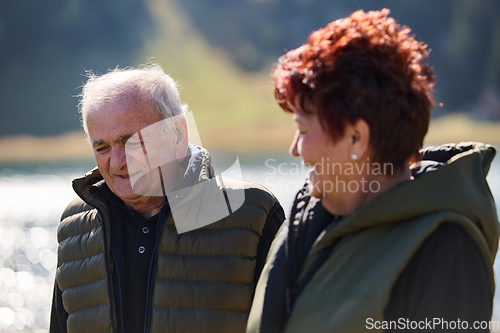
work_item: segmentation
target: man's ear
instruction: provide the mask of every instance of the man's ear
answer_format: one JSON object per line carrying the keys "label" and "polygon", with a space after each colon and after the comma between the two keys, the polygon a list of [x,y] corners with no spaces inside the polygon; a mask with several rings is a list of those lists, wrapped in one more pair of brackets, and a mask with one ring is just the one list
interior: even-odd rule
{"label": "man's ear", "polygon": [[181,116],[175,122],[175,128],[176,138],[174,143],[175,145],[175,153],[177,162],[181,162],[185,159],[187,152],[189,142],[188,135],[187,125],[185,117]]}
{"label": "man's ear", "polygon": [[368,157],[370,145],[370,129],[368,124],[362,119],[358,119],[353,125],[349,126],[349,131],[351,139],[351,146],[350,153],[352,157],[354,155],[360,158]]}

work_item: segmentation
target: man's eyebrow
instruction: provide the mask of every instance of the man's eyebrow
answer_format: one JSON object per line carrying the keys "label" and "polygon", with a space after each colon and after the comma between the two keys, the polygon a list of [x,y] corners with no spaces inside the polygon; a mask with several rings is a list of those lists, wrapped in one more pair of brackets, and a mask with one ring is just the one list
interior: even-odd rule
{"label": "man's eyebrow", "polygon": [[[125,134],[127,135],[122,135],[117,138],[114,142],[115,143],[119,143],[126,142],[129,138],[133,136],[135,134]],[[94,141],[91,146],[95,148],[97,146],[102,145],[106,143],[104,140],[100,139],[101,140]]]}
{"label": "man's eyebrow", "polygon": [[97,146],[101,145],[105,143],[104,140],[96,140],[98,141],[94,141],[92,144],[92,147],[95,148]]}

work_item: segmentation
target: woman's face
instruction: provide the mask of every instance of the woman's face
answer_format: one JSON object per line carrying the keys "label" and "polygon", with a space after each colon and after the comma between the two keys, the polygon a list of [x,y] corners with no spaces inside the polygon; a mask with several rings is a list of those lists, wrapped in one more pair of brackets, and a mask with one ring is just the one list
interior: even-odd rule
{"label": "woman's face", "polygon": [[308,175],[311,183],[310,190],[310,194],[315,197],[322,199],[325,197],[334,198],[339,194],[343,194],[343,188],[339,188],[338,183],[345,180],[344,172],[347,163],[351,163],[350,152],[352,137],[347,131],[335,144],[321,125],[317,114],[307,114],[296,110],[293,116],[298,128],[290,148],[290,153],[294,156],[301,156],[305,165],[314,168]]}

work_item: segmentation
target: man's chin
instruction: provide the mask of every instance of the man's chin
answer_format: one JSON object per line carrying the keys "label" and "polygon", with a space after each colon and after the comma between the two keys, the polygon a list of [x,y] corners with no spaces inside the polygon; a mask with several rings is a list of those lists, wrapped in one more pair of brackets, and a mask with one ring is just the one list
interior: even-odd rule
{"label": "man's chin", "polygon": [[112,185],[116,185],[112,187],[108,185],[113,193],[119,198],[124,201],[129,200],[133,200],[143,196],[141,193],[139,193],[133,189],[129,182],[126,184],[114,184]]}
{"label": "man's chin", "polygon": [[119,190],[113,191],[115,195],[119,198],[124,201],[136,199],[136,198],[140,197],[139,195],[130,189],[131,190]]}

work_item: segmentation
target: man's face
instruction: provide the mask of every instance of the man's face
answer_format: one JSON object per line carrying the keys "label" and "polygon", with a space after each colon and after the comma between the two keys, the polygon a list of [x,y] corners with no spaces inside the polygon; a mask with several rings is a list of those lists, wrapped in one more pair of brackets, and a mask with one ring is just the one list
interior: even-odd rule
{"label": "man's face", "polygon": [[[94,152],[98,169],[111,191],[126,203],[140,200],[147,190],[142,189],[133,191],[129,171],[127,163],[126,144],[128,139],[144,128],[159,121],[154,108],[142,98],[136,94],[131,94],[120,97],[117,101],[108,103],[98,108],[89,111],[87,118],[87,123],[90,139]],[[175,135],[169,133],[168,138],[172,140],[166,144],[162,145],[162,154],[171,160],[175,160],[175,154],[173,143]],[[146,186],[161,186],[156,182],[145,182]],[[134,165],[133,170],[138,170],[137,162],[133,160]],[[132,163],[129,155],[129,163]]]}

